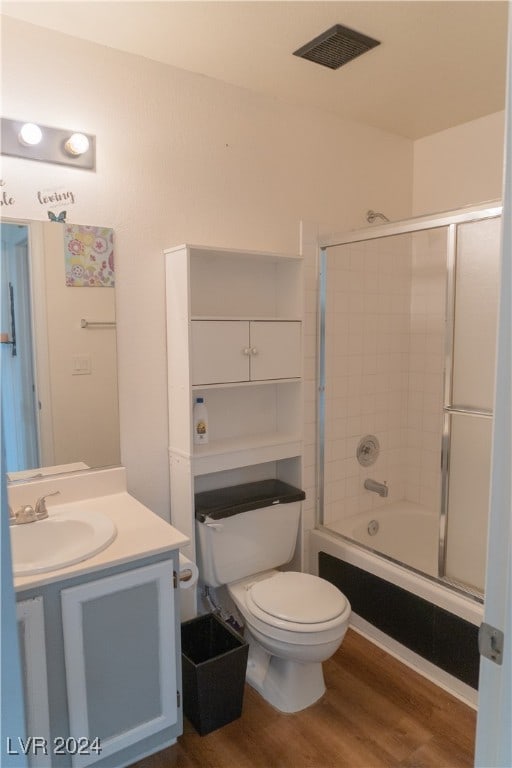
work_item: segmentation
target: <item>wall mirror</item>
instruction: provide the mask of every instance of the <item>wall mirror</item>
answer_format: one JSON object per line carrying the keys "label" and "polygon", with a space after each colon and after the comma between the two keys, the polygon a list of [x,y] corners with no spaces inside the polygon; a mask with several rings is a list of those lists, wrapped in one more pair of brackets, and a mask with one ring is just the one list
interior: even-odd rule
{"label": "wall mirror", "polygon": [[[9,481],[25,480],[40,475],[119,465],[120,459],[114,278],[111,230],[62,223],[3,218],[1,224],[0,304],[1,404],[6,456],[6,470]],[[88,260],[84,271],[85,254]]]}

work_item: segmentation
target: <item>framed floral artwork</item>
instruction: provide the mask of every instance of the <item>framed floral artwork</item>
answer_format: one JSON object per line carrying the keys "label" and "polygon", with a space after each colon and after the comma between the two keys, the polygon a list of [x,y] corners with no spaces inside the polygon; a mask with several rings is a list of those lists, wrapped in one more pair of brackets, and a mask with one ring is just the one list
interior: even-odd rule
{"label": "framed floral artwork", "polygon": [[72,287],[114,287],[115,283],[113,237],[113,229],[104,227],[85,226],[81,225],[65,224],[64,235],[66,285]]}

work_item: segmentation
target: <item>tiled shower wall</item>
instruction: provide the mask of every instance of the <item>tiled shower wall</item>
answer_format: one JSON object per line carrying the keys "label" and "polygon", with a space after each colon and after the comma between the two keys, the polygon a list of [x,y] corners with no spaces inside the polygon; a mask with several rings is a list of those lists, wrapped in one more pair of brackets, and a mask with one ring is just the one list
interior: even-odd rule
{"label": "tiled shower wall", "polygon": [[[327,252],[326,329],[324,525],[376,507],[405,499],[421,503],[437,511],[440,499],[440,463],[443,368],[446,236],[442,230],[396,236],[330,248]],[[378,437],[381,450],[376,463],[369,467],[360,467],[356,457],[358,443],[366,433]],[[364,489],[363,482],[368,477],[389,484],[387,500]]]}
{"label": "tiled shower wall", "polygon": [[412,237],[412,266],[409,353],[409,373],[406,434],[406,476],[405,498],[420,504],[437,513],[441,502],[441,447],[443,420],[444,372],[445,348],[447,228],[440,228],[416,233]]}

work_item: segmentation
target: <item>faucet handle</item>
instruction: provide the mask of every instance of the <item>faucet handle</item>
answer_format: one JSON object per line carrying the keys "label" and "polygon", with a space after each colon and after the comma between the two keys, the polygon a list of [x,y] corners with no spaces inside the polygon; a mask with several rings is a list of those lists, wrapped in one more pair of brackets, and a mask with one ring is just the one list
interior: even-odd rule
{"label": "faucet handle", "polygon": [[36,520],[36,515],[33,507],[29,505],[20,507],[15,514],[15,520],[16,524],[21,524],[33,522]]}
{"label": "faucet handle", "polygon": [[60,494],[60,491],[57,491],[49,493],[37,499],[35,506],[35,511],[36,519],[40,520],[48,517],[48,513],[45,500],[48,497]]}

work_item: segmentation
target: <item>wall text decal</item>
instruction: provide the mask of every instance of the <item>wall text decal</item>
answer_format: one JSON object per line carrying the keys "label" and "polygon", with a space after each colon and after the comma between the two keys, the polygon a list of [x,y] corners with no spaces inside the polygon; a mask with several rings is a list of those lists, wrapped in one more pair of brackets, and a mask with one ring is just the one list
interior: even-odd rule
{"label": "wall text decal", "polygon": [[56,190],[51,192],[47,190],[37,190],[37,199],[41,205],[49,205],[51,206],[60,205],[64,202],[74,204],[75,202],[75,194],[71,191],[60,191]]}
{"label": "wall text decal", "polygon": [[[4,189],[2,189],[0,195],[0,207],[15,205],[15,199]],[[2,179],[0,179],[0,187],[4,187],[7,183]]]}

